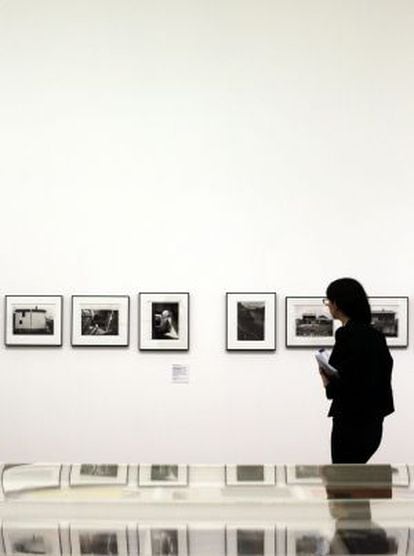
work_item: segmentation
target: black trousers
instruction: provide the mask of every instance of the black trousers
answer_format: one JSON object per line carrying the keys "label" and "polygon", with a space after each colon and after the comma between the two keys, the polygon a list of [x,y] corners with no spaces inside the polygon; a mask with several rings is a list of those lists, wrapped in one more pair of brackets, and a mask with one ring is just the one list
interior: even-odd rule
{"label": "black trousers", "polygon": [[333,417],[331,437],[331,453],[332,463],[349,464],[367,463],[370,458],[376,451],[381,443],[383,427],[383,417],[376,417],[362,418],[356,422],[343,417]]}

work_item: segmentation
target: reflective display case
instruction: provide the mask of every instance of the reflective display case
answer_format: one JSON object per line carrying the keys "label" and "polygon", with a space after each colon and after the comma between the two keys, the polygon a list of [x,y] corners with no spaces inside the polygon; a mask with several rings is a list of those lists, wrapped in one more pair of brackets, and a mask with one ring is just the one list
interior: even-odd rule
{"label": "reflective display case", "polygon": [[1,476],[0,503],[1,535],[0,550],[6,555],[31,554],[58,555],[100,555],[187,556],[191,555],[240,556],[351,554],[414,554],[414,468],[407,465],[232,465],[78,464],[74,465],[38,463],[34,464],[3,464],[0,469]]}

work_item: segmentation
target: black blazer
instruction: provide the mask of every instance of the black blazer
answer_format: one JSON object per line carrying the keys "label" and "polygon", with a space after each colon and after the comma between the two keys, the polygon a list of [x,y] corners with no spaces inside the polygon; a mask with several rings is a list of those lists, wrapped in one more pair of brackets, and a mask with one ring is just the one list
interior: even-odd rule
{"label": "black blazer", "polygon": [[345,417],[352,420],[358,420],[369,417],[384,417],[394,411],[393,397],[391,383],[391,378],[393,363],[384,335],[370,325],[349,321],[346,325],[338,329],[335,336],[336,341],[329,362],[333,366],[339,371],[339,377],[332,378],[326,388],[327,399],[333,399],[328,415],[334,417]]}

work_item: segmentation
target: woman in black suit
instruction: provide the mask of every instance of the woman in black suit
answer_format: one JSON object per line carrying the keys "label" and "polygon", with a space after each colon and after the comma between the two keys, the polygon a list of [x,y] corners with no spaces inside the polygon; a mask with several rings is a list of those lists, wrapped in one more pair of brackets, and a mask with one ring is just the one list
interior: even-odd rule
{"label": "woman in black suit", "polygon": [[352,278],[344,278],[333,281],[327,288],[325,303],[328,307],[333,318],[341,320],[342,326],[336,331],[335,344],[328,362],[338,370],[338,377],[329,377],[320,369],[321,375],[325,388],[327,398],[333,400],[328,415],[333,418],[331,438],[331,451],[332,463],[366,463],[379,447],[382,437],[383,418],[394,411],[391,377],[393,362],[383,334],[371,325],[371,312],[367,296],[361,284]]}

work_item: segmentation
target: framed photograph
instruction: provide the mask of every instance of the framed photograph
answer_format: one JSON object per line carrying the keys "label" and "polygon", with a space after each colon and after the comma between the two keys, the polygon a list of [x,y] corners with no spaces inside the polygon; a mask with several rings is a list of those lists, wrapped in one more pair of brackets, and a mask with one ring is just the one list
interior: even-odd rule
{"label": "framed photograph", "polygon": [[167,487],[184,486],[188,485],[188,465],[170,464],[166,465],[144,464],[139,465],[139,486],[162,486]]}
{"label": "framed photograph", "polygon": [[128,553],[127,533],[126,526],[107,526],[97,523],[96,525],[88,524],[71,525],[70,530],[70,537],[73,556],[90,556],[94,555],[111,556],[123,556]]}
{"label": "framed photograph", "polygon": [[124,485],[127,483],[128,469],[128,465],[124,464],[75,464],[71,466],[70,479],[71,486],[112,485]]}
{"label": "framed photograph", "polygon": [[226,465],[226,484],[229,486],[254,485],[258,486],[263,485],[275,485],[275,467],[272,465]]}
{"label": "framed photograph", "polygon": [[61,547],[59,529],[57,525],[45,522],[40,523],[36,522],[32,524],[16,523],[3,523],[3,535],[6,554],[15,555],[36,555],[57,556],[61,554]]}
{"label": "framed photograph", "polygon": [[226,556],[273,556],[276,554],[275,529],[272,525],[257,525],[250,527],[233,525],[226,527]]}
{"label": "framed photograph", "polygon": [[57,295],[36,296],[24,295],[5,295],[5,346],[62,346],[62,326],[63,296]]}
{"label": "framed photograph", "polygon": [[408,347],[408,297],[384,297],[370,296],[369,300],[372,316],[372,325],[383,333],[385,336],[389,347]]}
{"label": "framed photograph", "polygon": [[300,484],[304,485],[308,484],[314,485],[319,484],[323,484],[323,481],[319,465],[287,465],[286,468],[286,480],[287,484]]}
{"label": "framed photograph", "polygon": [[324,297],[286,297],[286,347],[329,347],[334,345],[335,339],[335,331],[340,325],[339,321],[334,321],[331,316],[328,307],[323,304]]}
{"label": "framed photograph", "polygon": [[188,556],[188,531],[186,525],[171,525],[165,526],[161,524],[158,526],[140,526],[138,530],[138,536],[139,540],[140,554],[144,556]]}
{"label": "framed photograph", "polygon": [[226,294],[226,349],[229,351],[274,351],[276,348],[276,293],[271,292],[253,293],[230,292]]}
{"label": "framed photograph", "polygon": [[72,297],[72,308],[71,341],[72,346],[107,347],[125,347],[129,345],[129,326],[130,300],[129,296],[113,296],[107,295],[103,296],[93,295],[95,296],[78,295]]}
{"label": "framed photograph", "polygon": [[189,293],[139,293],[139,350],[189,350]]}
{"label": "framed photograph", "polygon": [[42,489],[60,488],[61,482],[61,474],[62,466],[59,464],[49,464],[35,463],[33,464],[5,464],[2,473],[1,480],[3,491],[6,494],[22,491],[26,491]]}

